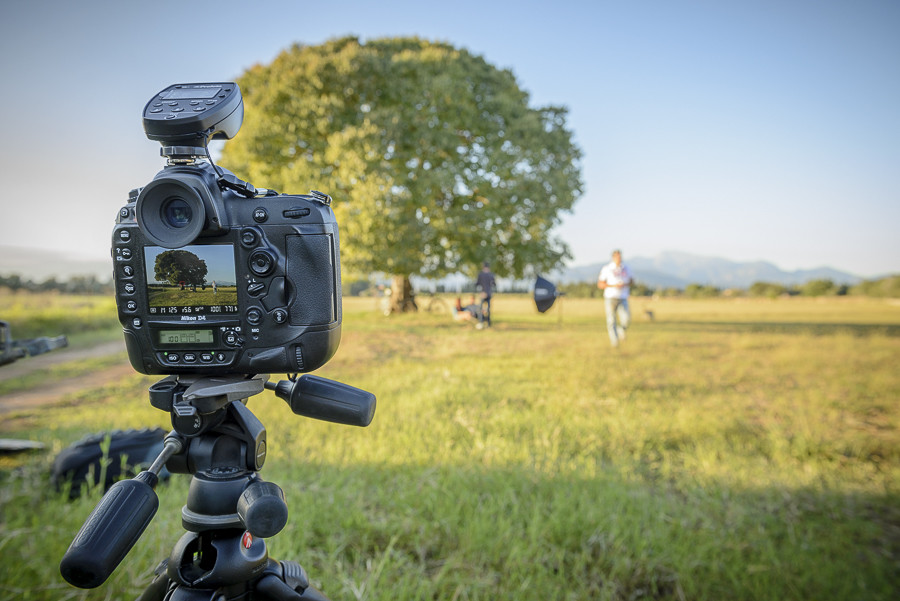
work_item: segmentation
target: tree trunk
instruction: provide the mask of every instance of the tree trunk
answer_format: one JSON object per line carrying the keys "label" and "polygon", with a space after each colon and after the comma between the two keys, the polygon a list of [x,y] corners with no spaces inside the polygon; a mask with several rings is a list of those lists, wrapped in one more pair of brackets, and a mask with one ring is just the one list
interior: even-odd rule
{"label": "tree trunk", "polygon": [[408,276],[398,275],[393,275],[391,283],[390,313],[417,312],[418,308],[415,302],[412,286]]}

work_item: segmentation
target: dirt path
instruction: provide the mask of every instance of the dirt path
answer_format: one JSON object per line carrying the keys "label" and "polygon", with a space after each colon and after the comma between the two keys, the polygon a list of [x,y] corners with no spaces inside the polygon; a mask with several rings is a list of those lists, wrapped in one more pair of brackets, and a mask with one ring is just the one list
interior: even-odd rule
{"label": "dirt path", "polygon": [[28,408],[56,403],[68,394],[114,381],[118,379],[133,375],[135,372],[129,363],[125,363],[94,372],[25,391],[16,392],[0,396],[0,415]]}
{"label": "dirt path", "polygon": [[[15,392],[5,395],[0,395],[0,415],[28,408],[56,403],[69,394],[128,376],[135,373],[126,358],[122,363],[97,371],[36,387],[29,390]],[[124,350],[124,341],[114,341],[83,349],[67,349],[21,360],[13,364],[0,368],[0,381],[21,377],[44,370],[50,370],[55,365],[67,362],[115,354]]]}
{"label": "dirt path", "polygon": [[68,348],[39,355],[35,357],[27,357],[0,368],[0,381],[21,377],[50,367],[55,365],[72,361],[104,356],[124,351],[125,347],[123,340],[116,340],[99,344],[93,347],[76,349]]}

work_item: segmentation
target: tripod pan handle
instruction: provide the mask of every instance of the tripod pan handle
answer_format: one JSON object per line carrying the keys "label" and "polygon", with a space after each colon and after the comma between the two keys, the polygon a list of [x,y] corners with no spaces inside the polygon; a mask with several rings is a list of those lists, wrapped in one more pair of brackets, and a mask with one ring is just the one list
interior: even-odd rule
{"label": "tripod pan handle", "polygon": [[307,374],[294,381],[281,381],[276,384],[270,382],[266,383],[266,388],[275,390],[277,396],[288,402],[293,412],[298,415],[335,423],[364,427],[369,425],[375,414],[376,398],[374,394],[342,383],[317,376]]}
{"label": "tripod pan handle", "polygon": [[103,497],[80,529],[60,563],[61,574],[69,583],[80,588],[94,588],[105,582],[140,537],[156,513],[159,501],[152,487],[156,482],[156,476],[149,472],[143,472],[133,479],[121,481],[113,485]]}

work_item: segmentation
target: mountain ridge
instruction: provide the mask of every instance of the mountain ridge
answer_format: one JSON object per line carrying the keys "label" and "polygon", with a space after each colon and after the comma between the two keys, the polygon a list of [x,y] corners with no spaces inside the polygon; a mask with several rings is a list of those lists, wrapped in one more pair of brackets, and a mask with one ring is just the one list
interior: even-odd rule
{"label": "mountain ridge", "polygon": [[[790,271],[784,270],[767,261],[738,262],[718,257],[708,257],[677,251],[665,251],[653,257],[632,257],[625,260],[637,282],[656,288],[683,288],[690,284],[710,285],[720,288],[746,288],[756,282],[765,282],[786,285],[801,285],[811,280],[828,279],[838,284],[852,285],[864,281],[862,277],[826,266],[809,269],[802,269]],[[604,262],[564,269],[553,274],[561,283],[595,281]]]}

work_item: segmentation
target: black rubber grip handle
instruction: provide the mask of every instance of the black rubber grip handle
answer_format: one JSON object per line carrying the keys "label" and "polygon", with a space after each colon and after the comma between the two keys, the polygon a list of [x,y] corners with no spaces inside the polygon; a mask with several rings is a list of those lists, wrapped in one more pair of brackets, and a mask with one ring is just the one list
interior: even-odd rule
{"label": "black rubber grip handle", "polygon": [[105,582],[140,537],[156,513],[159,503],[158,498],[152,487],[156,483],[157,477],[149,472],[142,472],[136,478],[115,483],[103,497],[82,526],[60,563],[60,572],[67,582],[79,588],[94,588]]}
{"label": "black rubber grip handle", "polygon": [[317,376],[304,375],[295,381],[281,381],[276,384],[267,383],[266,387],[275,390],[277,396],[287,401],[295,414],[316,419],[342,424],[364,427],[369,425],[375,415],[376,399],[374,394],[352,386]]}

